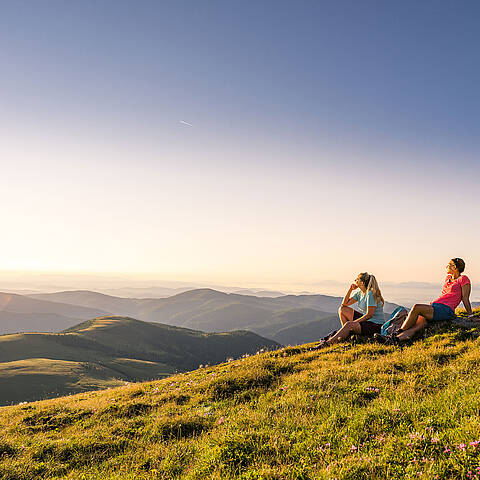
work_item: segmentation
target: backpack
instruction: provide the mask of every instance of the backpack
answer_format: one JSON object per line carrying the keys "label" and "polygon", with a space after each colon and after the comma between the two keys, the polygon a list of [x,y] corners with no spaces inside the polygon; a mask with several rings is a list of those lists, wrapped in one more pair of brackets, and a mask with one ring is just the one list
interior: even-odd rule
{"label": "backpack", "polygon": [[404,307],[400,306],[394,310],[390,316],[389,320],[385,322],[382,326],[381,331],[381,335],[386,336],[392,336],[400,329],[408,314],[408,310]]}

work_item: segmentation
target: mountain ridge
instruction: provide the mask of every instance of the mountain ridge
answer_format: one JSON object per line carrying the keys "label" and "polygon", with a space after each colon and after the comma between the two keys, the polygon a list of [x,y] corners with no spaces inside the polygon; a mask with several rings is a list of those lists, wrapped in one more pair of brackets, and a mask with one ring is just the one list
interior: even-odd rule
{"label": "mountain ridge", "polygon": [[[276,341],[279,330],[283,330],[281,343],[296,344],[322,337],[338,325],[337,309],[343,299],[326,295],[288,295],[272,298],[221,292],[208,288],[203,288],[180,293],[167,298],[157,299],[127,299],[80,291],[69,291],[50,294],[34,295],[35,298],[74,302],[86,306],[106,309],[110,308],[110,315],[128,315],[148,322],[152,321],[210,332],[239,329],[249,330]],[[317,329],[310,329],[312,337],[306,339],[305,334],[308,330],[306,323],[311,326],[314,319]],[[386,302],[385,311],[393,311],[396,305]],[[301,317],[301,312],[305,312],[305,317]]]}

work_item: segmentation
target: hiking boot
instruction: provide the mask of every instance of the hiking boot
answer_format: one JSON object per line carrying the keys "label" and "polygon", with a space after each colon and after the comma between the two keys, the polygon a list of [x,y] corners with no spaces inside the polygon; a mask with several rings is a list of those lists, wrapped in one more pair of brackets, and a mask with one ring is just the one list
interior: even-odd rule
{"label": "hiking boot", "polygon": [[399,339],[395,336],[388,336],[382,335],[378,333],[375,333],[373,337],[374,340],[382,344],[387,345],[398,345],[399,343]]}
{"label": "hiking boot", "polygon": [[328,346],[328,344],[325,340],[321,340],[318,345],[309,348],[309,351],[312,351],[319,350],[327,346]]}

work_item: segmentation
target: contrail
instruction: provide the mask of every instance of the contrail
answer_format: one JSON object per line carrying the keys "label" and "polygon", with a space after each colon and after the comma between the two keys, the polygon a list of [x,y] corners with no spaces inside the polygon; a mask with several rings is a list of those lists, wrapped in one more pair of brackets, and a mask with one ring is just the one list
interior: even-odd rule
{"label": "contrail", "polygon": [[189,123],[182,120],[178,121],[182,124],[192,127],[193,127],[193,125]]}

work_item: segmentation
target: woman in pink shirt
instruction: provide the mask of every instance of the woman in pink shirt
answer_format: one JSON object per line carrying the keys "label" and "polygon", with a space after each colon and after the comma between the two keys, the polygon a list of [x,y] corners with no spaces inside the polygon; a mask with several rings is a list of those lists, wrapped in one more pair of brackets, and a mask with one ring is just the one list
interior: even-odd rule
{"label": "woman in pink shirt", "polygon": [[425,328],[427,322],[452,320],[455,316],[455,310],[462,301],[470,319],[473,315],[469,298],[471,291],[471,284],[469,279],[466,275],[462,275],[465,268],[465,262],[459,258],[452,258],[446,266],[447,276],[443,287],[441,296],[435,300],[430,305],[418,304],[414,305],[401,328],[397,333],[396,338],[399,341],[409,340],[417,332]]}

